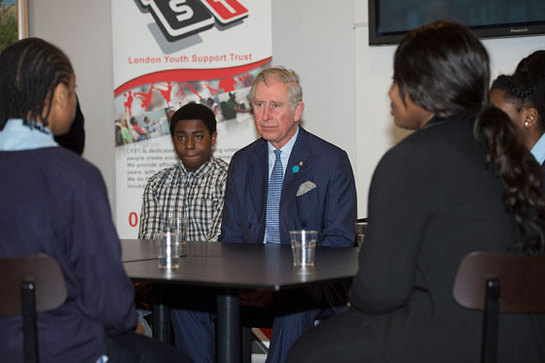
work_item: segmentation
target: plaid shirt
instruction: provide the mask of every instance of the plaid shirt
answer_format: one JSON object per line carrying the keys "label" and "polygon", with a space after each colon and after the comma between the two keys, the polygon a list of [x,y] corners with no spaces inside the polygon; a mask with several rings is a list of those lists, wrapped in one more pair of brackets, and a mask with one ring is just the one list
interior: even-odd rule
{"label": "plaid shirt", "polygon": [[225,185],[227,176],[228,164],[223,160],[211,157],[209,161],[203,164],[193,173],[187,172],[182,162],[177,163],[171,167],[159,171],[150,178],[144,191],[142,208],[140,220],[139,238],[148,239],[153,238],[154,233],[162,231],[167,219],[175,217],[184,217],[188,219],[187,241],[217,241],[220,232],[222,212],[224,203]]}

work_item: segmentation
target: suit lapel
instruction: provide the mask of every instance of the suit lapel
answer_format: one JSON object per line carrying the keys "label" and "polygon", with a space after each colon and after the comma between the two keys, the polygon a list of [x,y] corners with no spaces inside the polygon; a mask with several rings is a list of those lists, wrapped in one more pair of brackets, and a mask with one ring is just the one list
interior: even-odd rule
{"label": "suit lapel", "polygon": [[264,221],[268,184],[268,155],[267,144],[265,140],[261,139],[260,144],[256,149],[256,152],[250,155],[249,169],[248,176],[249,174],[248,183],[250,196],[255,213],[258,221]]}
{"label": "suit lapel", "polygon": [[[285,173],[283,187],[283,191],[281,199],[288,198],[290,196],[294,196],[300,184],[299,182],[306,173],[309,165],[309,158],[311,154],[308,144],[307,137],[308,135],[304,129],[300,128],[298,136],[291,153]],[[285,189],[287,193],[283,193]]]}

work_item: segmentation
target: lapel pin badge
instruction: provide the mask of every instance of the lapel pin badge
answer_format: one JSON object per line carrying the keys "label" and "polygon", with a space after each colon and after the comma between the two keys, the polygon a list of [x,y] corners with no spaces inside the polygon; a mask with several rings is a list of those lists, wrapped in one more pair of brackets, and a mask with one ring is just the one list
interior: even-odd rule
{"label": "lapel pin badge", "polygon": [[294,165],[292,169],[293,174],[294,173],[298,173],[300,169],[303,165],[303,162],[301,161],[297,164],[299,165]]}

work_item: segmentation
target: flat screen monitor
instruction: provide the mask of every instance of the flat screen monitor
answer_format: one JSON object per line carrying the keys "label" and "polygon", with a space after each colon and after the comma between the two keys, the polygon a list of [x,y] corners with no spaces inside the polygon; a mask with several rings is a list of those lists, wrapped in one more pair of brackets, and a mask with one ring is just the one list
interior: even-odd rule
{"label": "flat screen monitor", "polygon": [[369,8],[369,45],[397,44],[408,31],[423,25],[440,20],[450,20],[467,26],[472,29],[478,37],[488,37],[523,36],[528,35],[545,34],[545,0],[368,0]]}

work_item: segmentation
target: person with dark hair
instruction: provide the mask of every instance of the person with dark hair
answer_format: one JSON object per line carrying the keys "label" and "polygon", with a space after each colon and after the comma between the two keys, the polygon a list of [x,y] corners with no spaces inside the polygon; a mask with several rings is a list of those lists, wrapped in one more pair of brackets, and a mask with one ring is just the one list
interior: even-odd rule
{"label": "person with dark hair", "polygon": [[[54,135],[66,134],[74,120],[77,102],[74,70],[68,58],[58,47],[38,38],[28,38],[10,45],[0,55],[0,169],[3,173],[0,183],[0,258],[11,258],[43,253],[52,256],[58,261],[66,281],[68,297],[63,305],[55,310],[38,314],[38,332],[40,337],[39,356],[41,362],[103,362],[106,358],[111,362],[147,362],[185,360],[185,356],[173,348],[134,333],[137,319],[133,298],[133,287],[122,266],[119,238],[113,224],[105,185],[99,170],[76,154],[61,147],[54,140]],[[20,316],[0,317],[0,355],[5,362],[23,362],[23,335]]]}
{"label": "person with dark hair", "polygon": [[[375,170],[369,192],[368,225],[357,272],[352,285],[349,312],[323,322],[295,343],[288,355],[288,362],[476,362],[480,356],[482,314],[457,305],[452,296],[453,284],[458,266],[465,255],[476,250],[503,253],[543,254],[544,250],[545,201],[540,189],[541,171],[535,160],[523,145],[517,129],[503,111],[488,105],[489,57],[483,45],[468,29],[456,23],[441,21],[412,30],[400,43],[395,53],[393,82],[389,92],[394,122],[397,126],[415,131],[385,154]],[[501,318],[498,348],[499,362],[543,362],[540,350],[544,341],[536,328],[536,316],[503,314]]]}
{"label": "person with dark hair", "polygon": [[122,133],[121,128],[121,123],[120,121],[116,121],[114,126],[115,140],[115,144],[116,146],[120,146],[124,145]]}
{"label": "person with dark hair", "polygon": [[541,166],[545,176],[545,53],[544,49],[533,53],[521,60],[517,66],[515,73],[511,75],[500,75],[493,82],[490,91],[490,102],[508,114],[522,134],[524,144],[531,152]]}
{"label": "person with dark hair", "polygon": [[157,131],[156,126],[155,128],[154,122],[153,124],[148,116],[145,116],[144,119],[144,127],[146,131],[149,136],[149,138],[153,137],[153,136]]}
{"label": "person with dark hair", "polygon": [[132,135],[134,142],[148,139],[149,137],[149,133],[143,130],[139,124],[137,118],[133,116],[130,119],[131,128],[133,132],[133,135]]}
{"label": "person with dark hair", "polygon": [[223,121],[223,116],[219,106],[215,100],[211,97],[209,97],[206,101],[207,106],[213,111],[216,117],[216,121],[219,122]]}
{"label": "person with dark hair", "polygon": [[242,104],[238,103],[236,99],[236,92],[228,92],[228,101],[222,102],[223,108],[222,113],[225,119],[231,119],[236,118],[237,113],[249,113],[250,111],[244,108]]}
{"label": "person with dark hair", "polygon": [[[212,150],[217,136],[215,115],[207,106],[195,103],[188,103],[176,111],[171,117],[169,126],[175,150],[180,162],[157,173],[150,178],[144,191],[138,238],[152,238],[156,232],[162,231],[168,219],[177,217],[187,219],[188,227],[186,236],[188,241],[197,242],[217,241],[220,231],[228,164],[223,160],[213,157]],[[202,362],[201,357],[195,353],[196,346],[208,343],[194,339],[191,321],[198,320],[209,330],[214,330],[209,313],[183,309],[186,307],[201,303],[199,296],[203,289],[196,290],[179,296],[180,303],[179,308],[171,310],[171,318],[176,347],[188,354],[196,362]],[[208,310],[215,310],[212,305]],[[203,305],[199,309],[205,309]]]}
{"label": "person with dark hair", "polygon": [[223,160],[213,157],[212,150],[217,137],[215,116],[211,110],[203,105],[195,103],[188,103],[173,114],[169,124],[173,144],[177,155],[180,161],[174,165],[158,172],[149,179],[143,194],[143,201],[140,218],[139,238],[153,238],[154,233],[162,231],[168,219],[176,217],[188,218],[188,226],[187,237],[188,241],[216,241],[220,231],[226,177],[228,164]]}
{"label": "person with dark hair", "polygon": [[120,124],[121,128],[121,133],[124,146],[125,145],[133,143],[133,139],[130,131],[128,122],[126,117],[122,117]]}

